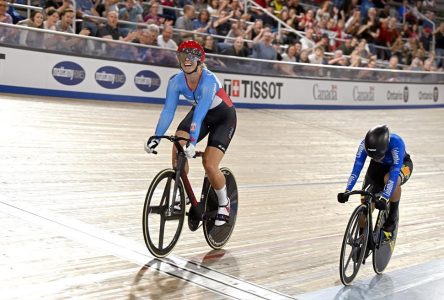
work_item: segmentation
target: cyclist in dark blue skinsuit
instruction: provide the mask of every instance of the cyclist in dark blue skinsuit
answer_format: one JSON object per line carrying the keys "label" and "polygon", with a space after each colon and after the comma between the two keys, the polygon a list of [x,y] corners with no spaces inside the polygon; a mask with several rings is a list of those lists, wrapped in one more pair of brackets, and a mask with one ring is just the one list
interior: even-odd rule
{"label": "cyclist in dark blue skinsuit", "polygon": [[[231,100],[224,90],[220,82],[214,74],[206,68],[204,64],[205,54],[203,48],[195,41],[185,41],[180,44],[177,53],[181,71],[170,79],[167,89],[166,100],[155,131],[155,136],[164,135],[172,122],[179,100],[181,94],[194,106],[177,128],[176,135],[185,138],[191,138],[192,142],[184,149],[187,157],[192,158],[195,154],[195,144],[208,135],[208,141],[203,158],[203,165],[209,180],[216,193],[219,203],[219,207],[215,225],[220,226],[225,224],[230,212],[230,202],[226,190],[225,177],[219,168],[219,164],[223,157],[230,143],[235,131],[237,122],[235,109]],[[149,139],[145,144],[145,152],[152,153],[159,143],[158,139]],[[173,146],[173,166],[176,162],[176,150]],[[188,164],[185,169],[188,173]]]}
{"label": "cyclist in dark blue skinsuit", "polygon": [[[379,125],[369,130],[364,140],[360,143],[353,168],[346,187],[346,191],[352,190],[358,178],[368,155],[372,159],[364,179],[363,190],[370,185],[374,194],[382,191],[382,195],[378,199],[375,204],[378,209],[382,209],[386,208],[387,203],[390,199],[390,209],[388,217],[383,226],[384,231],[391,233],[395,228],[401,194],[401,187],[410,177],[413,168],[413,164],[409,154],[406,151],[405,143],[399,135],[389,132],[389,128],[385,125]],[[346,202],[349,198],[343,193],[338,193],[338,202]]]}

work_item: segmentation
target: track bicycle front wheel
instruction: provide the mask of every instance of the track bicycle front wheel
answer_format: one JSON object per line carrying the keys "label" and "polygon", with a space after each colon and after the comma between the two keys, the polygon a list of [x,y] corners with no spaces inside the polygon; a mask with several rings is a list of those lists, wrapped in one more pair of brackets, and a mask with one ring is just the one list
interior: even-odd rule
{"label": "track bicycle front wheel", "polygon": [[147,193],[144,205],[143,214],[143,231],[145,243],[150,253],[157,257],[165,257],[172,251],[179,239],[185,218],[186,207],[184,190],[183,185],[180,179],[177,185],[176,198],[173,199],[174,192],[176,184],[176,172],[172,169],[165,169],[157,174],[150,186]]}
{"label": "track bicycle front wheel", "polygon": [[[341,282],[345,285],[350,285],[356,276],[362,263],[367,246],[369,233],[369,221],[368,210],[365,205],[359,205],[352,214],[347,225],[342,244],[340,259],[340,276]],[[360,231],[360,221],[365,219],[364,226]]]}

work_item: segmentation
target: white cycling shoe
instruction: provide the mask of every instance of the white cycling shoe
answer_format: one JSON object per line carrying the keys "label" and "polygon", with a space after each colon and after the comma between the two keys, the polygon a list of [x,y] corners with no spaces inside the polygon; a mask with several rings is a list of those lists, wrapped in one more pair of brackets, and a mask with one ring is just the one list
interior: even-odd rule
{"label": "white cycling shoe", "polygon": [[215,220],[215,226],[221,226],[228,222],[230,213],[230,200],[227,196],[228,201],[226,205],[218,207],[218,211]]}

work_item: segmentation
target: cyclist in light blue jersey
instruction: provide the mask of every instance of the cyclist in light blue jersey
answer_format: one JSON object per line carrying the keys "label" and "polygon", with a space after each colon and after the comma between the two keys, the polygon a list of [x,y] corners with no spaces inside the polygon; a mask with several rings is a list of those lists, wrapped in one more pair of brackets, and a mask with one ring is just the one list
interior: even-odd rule
{"label": "cyclist in light blue jersey", "polygon": [[[187,157],[192,158],[195,154],[195,145],[208,134],[208,139],[203,158],[203,165],[209,180],[217,195],[219,203],[219,207],[215,222],[215,226],[221,226],[227,221],[230,211],[230,203],[227,195],[225,177],[218,167],[230,143],[235,131],[237,121],[235,108],[230,98],[224,90],[220,82],[214,74],[206,68],[204,63],[205,53],[201,45],[195,41],[189,40],[181,43],[178,48],[177,55],[181,71],[175,75],[169,80],[165,104],[160,116],[155,132],[156,136],[164,135],[172,122],[179,100],[179,96],[183,95],[192,104],[192,108],[177,128],[176,135],[185,138],[191,138],[192,142],[184,148]],[[150,138],[145,144],[145,151],[150,154],[159,145],[159,140]],[[173,146],[173,166],[176,162],[176,150]],[[188,173],[188,164],[185,169]]]}
{"label": "cyclist in light blue jersey", "polygon": [[[399,202],[401,195],[401,185],[407,182],[411,175],[413,168],[413,164],[409,154],[406,151],[405,143],[400,136],[394,133],[390,133],[389,128],[385,125],[380,125],[373,128],[368,131],[364,140],[360,143],[353,168],[346,187],[346,191],[352,190],[358,178],[368,155],[371,159],[371,161],[364,179],[363,188],[372,187],[371,192],[377,193],[382,191],[382,195],[378,199],[375,204],[378,209],[385,209],[389,200],[390,202],[390,209],[388,217],[383,226],[384,231],[392,233],[395,228],[398,214]],[[338,193],[338,201],[343,203],[348,200],[348,196],[343,193]]]}

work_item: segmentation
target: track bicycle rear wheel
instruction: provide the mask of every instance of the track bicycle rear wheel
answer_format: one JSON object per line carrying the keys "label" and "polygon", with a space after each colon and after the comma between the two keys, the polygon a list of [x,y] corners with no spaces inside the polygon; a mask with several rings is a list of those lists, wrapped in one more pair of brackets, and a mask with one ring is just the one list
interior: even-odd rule
{"label": "track bicycle rear wheel", "polygon": [[206,194],[207,196],[204,203],[205,215],[203,222],[203,229],[205,238],[209,246],[214,249],[221,249],[228,241],[234,229],[236,221],[238,209],[238,192],[236,180],[232,172],[227,168],[224,167],[220,169],[224,175],[226,180],[227,195],[230,200],[230,215],[227,223],[226,223],[221,226],[214,226],[215,218],[218,208],[218,200],[213,188],[210,186]]}
{"label": "track bicycle rear wheel", "polygon": [[173,199],[174,190],[176,179],[176,172],[172,169],[165,169],[157,174],[150,186],[147,193],[144,205],[143,214],[143,231],[145,243],[151,254],[157,257],[165,257],[172,251],[179,239],[184,222],[186,209],[184,189],[181,180],[179,181],[175,199]]}
{"label": "track bicycle rear wheel", "polygon": [[[355,209],[350,218],[343,239],[340,257],[340,266],[339,264],[341,282],[345,285],[350,285],[356,276],[362,263],[367,246],[369,233],[369,221],[368,210],[365,205],[360,205]],[[360,228],[359,223],[360,218],[365,218],[365,223],[362,232],[358,229]]]}
{"label": "track bicycle rear wheel", "polygon": [[397,215],[397,220],[396,226],[391,236],[389,239],[385,239],[384,233],[382,227],[388,215],[388,211],[384,211],[380,210],[378,214],[377,223],[376,221],[374,232],[373,230],[374,239],[376,242],[376,246],[373,252],[372,258],[372,262],[374,271],[378,274],[382,274],[385,269],[390,261],[392,255],[394,250],[397,236],[398,228],[399,217]]}

